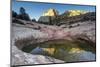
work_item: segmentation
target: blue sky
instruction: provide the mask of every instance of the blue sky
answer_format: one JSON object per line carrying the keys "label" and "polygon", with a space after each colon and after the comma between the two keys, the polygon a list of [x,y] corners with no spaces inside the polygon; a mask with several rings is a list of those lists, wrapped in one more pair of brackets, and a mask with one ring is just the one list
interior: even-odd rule
{"label": "blue sky", "polygon": [[37,20],[38,20],[38,19],[43,13],[44,12],[50,8],[57,9],[55,10],[59,11],[59,14],[63,13],[68,10],[79,10],[92,11],[90,12],[95,11],[95,7],[93,6],[88,6],[76,5],[72,5],[68,4],[70,5],[66,4],[55,4],[51,3],[53,4],[49,3],[44,3],[30,2],[20,2],[16,1],[18,2],[13,1],[12,4],[12,10],[13,10],[18,13],[19,13],[19,11],[20,7],[24,7],[26,11],[26,13],[28,13],[31,19],[34,18]]}

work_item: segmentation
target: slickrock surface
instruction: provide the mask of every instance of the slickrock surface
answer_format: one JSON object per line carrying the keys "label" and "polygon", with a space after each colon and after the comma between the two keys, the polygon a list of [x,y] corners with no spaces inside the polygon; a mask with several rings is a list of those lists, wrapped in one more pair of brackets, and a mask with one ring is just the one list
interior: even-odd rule
{"label": "slickrock surface", "polygon": [[[11,41],[12,49],[12,65],[23,65],[27,64],[25,65],[30,64],[38,64],[53,63],[60,63],[65,62],[57,59],[55,59],[51,57],[40,55],[35,55],[28,53],[26,53],[18,49],[19,48],[15,46],[15,42],[18,38],[20,40],[22,38],[29,38],[31,35],[32,37],[33,35],[34,39],[41,39],[39,38],[49,39],[48,36],[48,34],[46,33],[44,33],[39,30],[37,30],[23,26],[18,24],[14,24],[12,27],[12,43]],[[20,47],[24,45],[25,44],[22,45],[21,43]],[[37,41],[33,41],[35,42]]]}
{"label": "slickrock surface", "polygon": [[[41,24],[35,23],[34,22],[31,24],[27,24],[23,25],[15,23],[12,23],[12,37],[11,35],[12,40],[11,44],[12,48],[11,46],[12,52],[12,65],[20,65],[35,64],[43,64],[47,63],[45,64],[50,63],[62,63],[65,61],[60,60],[47,56],[40,55],[36,55],[24,52],[19,49],[25,45],[26,44],[20,44],[20,48],[17,48],[19,47],[15,45],[16,40],[18,40],[26,38],[26,39],[29,38],[33,37],[33,39],[29,41],[31,42],[29,43],[33,42],[35,43],[40,42],[56,39],[66,39],[71,40],[71,36],[75,36],[79,35],[77,36],[81,35],[79,36],[82,37],[81,34],[86,34],[91,40],[95,41],[95,21],[86,21],[85,23],[81,23],[81,22],[73,24],[72,23],[72,27],[70,28],[64,28],[60,26],[61,27],[57,26],[53,26]],[[79,24],[79,26],[76,25]],[[27,21],[22,21],[25,22]]]}

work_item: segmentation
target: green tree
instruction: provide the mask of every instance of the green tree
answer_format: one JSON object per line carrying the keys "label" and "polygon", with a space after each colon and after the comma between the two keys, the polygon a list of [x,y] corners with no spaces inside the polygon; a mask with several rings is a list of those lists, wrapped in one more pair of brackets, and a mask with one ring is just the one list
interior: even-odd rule
{"label": "green tree", "polygon": [[12,17],[17,17],[17,13],[14,11],[12,11]]}
{"label": "green tree", "polygon": [[26,12],[26,11],[22,6],[19,11],[19,14],[17,18],[20,19],[28,21],[30,21],[30,17],[29,16]]}

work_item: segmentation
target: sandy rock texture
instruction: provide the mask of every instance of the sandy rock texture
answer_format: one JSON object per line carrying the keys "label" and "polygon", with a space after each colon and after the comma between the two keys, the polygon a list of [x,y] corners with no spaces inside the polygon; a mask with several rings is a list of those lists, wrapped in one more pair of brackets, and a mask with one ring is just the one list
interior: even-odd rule
{"label": "sandy rock texture", "polygon": [[[47,63],[45,64],[50,63],[64,63],[64,61],[53,58],[48,56],[38,55],[27,53],[20,50],[26,43],[25,44],[21,44],[16,46],[15,43],[18,39],[19,40],[26,38],[26,42],[28,38],[33,38],[28,40],[30,41],[28,42],[33,43],[34,43],[46,41],[56,39],[65,39],[72,40],[71,36],[72,37],[80,37],[85,38],[80,34],[86,34],[91,40],[95,42],[95,21],[87,21],[83,23],[79,22],[79,23],[72,24],[72,27],[70,28],[65,28],[61,26],[47,25],[35,23],[34,22],[32,23],[28,23],[26,21],[22,21],[27,23],[24,24],[25,25],[14,23],[12,23],[12,28],[11,33],[12,31],[11,40],[11,47],[12,53],[11,57],[12,57],[11,65],[20,65],[35,64],[43,64]],[[76,25],[79,24],[78,26]]]}

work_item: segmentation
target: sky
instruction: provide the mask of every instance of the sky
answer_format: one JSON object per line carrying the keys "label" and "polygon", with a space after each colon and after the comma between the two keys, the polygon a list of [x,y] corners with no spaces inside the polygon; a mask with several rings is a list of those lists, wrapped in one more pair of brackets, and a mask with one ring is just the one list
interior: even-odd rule
{"label": "sky", "polygon": [[22,7],[25,8],[26,12],[27,13],[28,13],[31,19],[35,18],[37,21],[41,15],[42,17],[42,14],[46,11],[51,8],[56,9],[59,13],[60,14],[61,14],[68,10],[80,10],[94,12],[95,10],[95,6],[88,6],[84,5],[86,6],[81,5],[77,5],[67,4],[58,4],[50,3],[46,3],[32,2],[22,2],[11,0],[13,1],[12,4],[12,10],[13,10],[19,14],[19,10],[21,6]]}

